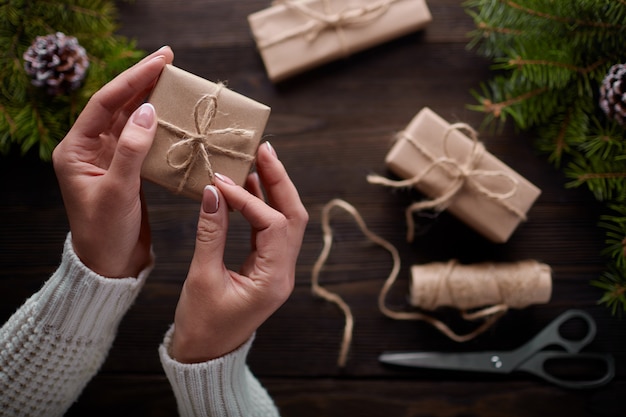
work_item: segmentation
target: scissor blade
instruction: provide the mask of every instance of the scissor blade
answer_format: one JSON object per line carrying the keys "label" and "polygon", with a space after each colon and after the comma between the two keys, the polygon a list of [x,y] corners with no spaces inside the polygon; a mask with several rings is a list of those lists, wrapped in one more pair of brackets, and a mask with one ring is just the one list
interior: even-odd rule
{"label": "scissor blade", "polygon": [[511,372],[514,367],[508,353],[496,352],[456,353],[426,352],[385,352],[379,356],[379,360],[384,363],[394,365],[420,368],[452,370],[482,372],[503,373],[503,374]]}

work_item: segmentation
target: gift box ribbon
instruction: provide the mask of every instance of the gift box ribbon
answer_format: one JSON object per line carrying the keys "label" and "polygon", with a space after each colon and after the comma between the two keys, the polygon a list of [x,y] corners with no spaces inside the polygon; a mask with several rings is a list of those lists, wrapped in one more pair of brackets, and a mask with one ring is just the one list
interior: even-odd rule
{"label": "gift box ribbon", "polygon": [[[232,135],[246,139],[251,139],[254,134],[253,130],[230,127],[219,129],[212,129],[211,125],[217,115],[218,107],[218,95],[224,87],[220,82],[213,94],[205,94],[195,103],[193,111],[196,132],[189,132],[169,122],[159,119],[158,125],[183,139],[171,145],[166,155],[167,162],[170,167],[177,170],[184,170],[184,174],[178,186],[178,193],[182,190],[189,178],[193,168],[199,159],[203,162],[211,183],[213,183],[214,175],[210,157],[212,152],[221,154],[236,159],[249,162],[254,160],[255,156],[211,143],[211,135]],[[175,155],[177,151],[188,147],[184,153],[185,157],[182,161],[175,161]]]}
{"label": "gift box ribbon", "polygon": [[[409,132],[404,131],[399,134],[400,140],[406,140],[432,163],[425,170],[411,178],[405,180],[395,181],[376,175],[368,175],[367,180],[371,183],[397,188],[414,186],[420,182],[435,168],[440,167],[452,180],[451,185],[440,196],[433,199],[414,203],[406,209],[406,220],[408,225],[407,240],[412,242],[414,235],[414,226],[413,213],[420,210],[432,209],[443,211],[453,200],[455,196],[466,184],[473,189],[480,195],[495,201],[507,210],[521,219],[526,220],[526,214],[517,207],[511,204],[506,200],[517,193],[519,182],[512,174],[502,171],[486,170],[475,168],[485,151],[484,145],[478,141],[478,136],[475,130],[465,123],[456,123],[449,126],[446,130],[443,137],[443,144],[444,156],[436,157],[423,146]],[[450,135],[455,130],[463,130],[467,131],[472,141],[472,149],[465,161],[460,161],[448,155],[447,142]],[[499,177],[504,179],[511,185],[506,192],[500,192],[491,190],[480,182],[480,178]]]}
{"label": "gift box ribbon", "polygon": [[349,8],[337,13],[330,13],[329,0],[323,0],[325,12],[319,12],[309,7],[300,0],[278,0],[273,3],[286,6],[285,7],[302,15],[309,20],[305,23],[286,31],[272,38],[259,41],[259,48],[267,48],[293,38],[303,36],[310,42],[314,41],[322,32],[328,29],[334,29],[339,38],[342,50],[346,56],[350,54],[350,50],[347,43],[344,38],[342,29],[350,26],[365,25],[375,20],[384,15],[392,4],[403,0],[383,0],[371,3],[361,7],[355,7]]}

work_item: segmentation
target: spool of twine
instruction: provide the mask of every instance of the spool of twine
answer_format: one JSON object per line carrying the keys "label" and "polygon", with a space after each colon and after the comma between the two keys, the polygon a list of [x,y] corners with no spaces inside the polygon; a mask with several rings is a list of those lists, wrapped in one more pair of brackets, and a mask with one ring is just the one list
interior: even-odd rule
{"label": "spool of twine", "polygon": [[[353,217],[362,232],[369,240],[390,252],[393,266],[379,294],[378,301],[379,310],[387,317],[398,320],[424,320],[454,341],[463,342],[473,339],[493,325],[509,308],[523,308],[531,304],[546,303],[551,297],[551,270],[548,265],[532,260],[509,263],[484,263],[469,265],[460,265],[454,260],[444,263],[439,262],[412,266],[411,270],[410,303],[414,309],[410,311],[399,311],[391,309],[386,305],[386,297],[395,282],[400,271],[401,261],[397,249],[390,243],[369,230],[357,209],[342,199],[333,199],[323,207],[321,216],[324,244],[322,251],[312,270],[312,290],[313,294],[337,305],[345,314],[345,326],[338,361],[340,367],[345,366],[351,343],[355,319],[348,304],[337,294],[323,288],[319,281],[319,276],[332,248],[333,234],[330,224],[331,210],[335,208],[341,208]],[[431,311],[444,306],[458,308],[465,320],[483,319],[482,323],[472,331],[466,334],[459,335],[447,325],[424,311],[415,311],[418,309]],[[481,307],[481,310],[467,311]]]}
{"label": "spool of twine", "polygon": [[551,294],[551,270],[548,265],[532,260],[509,263],[482,263],[467,265],[462,265],[453,260],[445,263],[433,263],[411,266],[410,302],[412,306],[432,311],[440,307],[454,307],[462,310],[466,310],[495,305],[503,305],[513,308],[523,308],[529,305],[549,302]]}

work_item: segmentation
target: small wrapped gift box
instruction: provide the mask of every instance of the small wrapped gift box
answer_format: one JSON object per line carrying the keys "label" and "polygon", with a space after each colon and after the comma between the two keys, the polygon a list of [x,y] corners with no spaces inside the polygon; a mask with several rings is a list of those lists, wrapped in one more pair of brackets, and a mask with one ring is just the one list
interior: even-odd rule
{"label": "small wrapped gift box", "polygon": [[142,166],[142,177],[175,192],[201,200],[204,187],[212,183],[215,172],[226,175],[239,185],[243,185],[254,161],[258,147],[270,113],[270,108],[232,91],[220,84],[216,84],[168,64],[163,70],[148,100],[156,109],[158,125],[154,142]]}
{"label": "small wrapped gift box", "polygon": [[[539,189],[488,152],[470,127],[464,124],[450,124],[428,108],[424,108],[413,119],[404,131],[398,135],[398,139],[386,156],[385,163],[392,172],[406,180],[396,181],[373,175],[368,177],[368,182],[394,187],[413,186],[431,199],[412,204],[407,210],[408,240],[413,239],[413,212],[432,208],[436,211],[447,210],[468,225],[493,242],[502,243],[507,241],[522,220],[526,220],[526,213],[541,193]],[[463,134],[464,129],[468,131],[470,136]]]}
{"label": "small wrapped gift box", "polygon": [[424,28],[432,19],[425,0],[277,0],[271,7],[252,14],[247,18],[270,79],[276,82],[309,69]]}

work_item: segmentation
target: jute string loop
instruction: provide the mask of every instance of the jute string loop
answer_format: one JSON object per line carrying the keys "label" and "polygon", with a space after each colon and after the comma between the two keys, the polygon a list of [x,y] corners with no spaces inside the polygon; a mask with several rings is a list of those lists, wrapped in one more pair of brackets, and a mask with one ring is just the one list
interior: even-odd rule
{"label": "jute string loop", "polygon": [[[421,210],[432,209],[442,211],[451,203],[458,192],[466,185],[482,196],[494,200],[508,211],[525,221],[526,217],[524,212],[507,201],[511,197],[518,191],[519,181],[509,172],[478,169],[476,167],[486,150],[483,144],[479,142],[477,132],[470,126],[464,123],[456,123],[449,126],[443,137],[443,156],[439,157],[435,156],[406,130],[397,135],[399,140],[406,140],[432,163],[420,173],[409,179],[396,181],[377,175],[368,175],[366,180],[370,183],[396,188],[410,187],[418,184],[432,171],[437,168],[441,169],[452,179],[449,186],[439,197],[414,203],[407,208],[405,214],[408,228],[407,233],[407,241],[411,242],[414,238],[414,224],[413,213]],[[461,161],[449,155],[447,142],[450,135],[454,130],[466,130],[472,141],[472,148],[465,161]],[[499,177],[510,183],[507,191],[501,192],[491,190],[480,182],[480,178]]]}
{"label": "jute string loop", "polygon": [[[401,268],[401,262],[399,254],[395,246],[369,230],[364,220],[356,208],[345,201],[340,199],[333,199],[323,207],[321,215],[321,222],[323,233],[323,248],[312,269],[312,290],[313,294],[335,304],[343,311],[345,318],[344,329],[338,361],[340,367],[345,366],[351,343],[355,319],[348,304],[337,294],[329,291],[321,286],[319,282],[319,276],[329,256],[333,239],[333,232],[330,225],[331,209],[336,208],[341,208],[353,217],[361,231],[369,240],[389,251],[392,257],[393,265],[390,273],[386,279],[378,297],[378,308],[387,317],[398,320],[422,320],[427,322],[451,339],[458,342],[464,342],[472,339],[486,330],[496,322],[509,308],[506,302],[520,306],[529,301],[519,302],[515,301],[517,284],[519,280],[527,278],[528,269],[521,269],[506,292],[507,298],[501,292],[498,298],[499,302],[492,306],[488,306],[474,312],[462,311],[462,317],[466,320],[473,321],[479,319],[484,319],[483,323],[467,334],[459,335],[441,321],[427,314],[416,311],[396,311],[387,307],[386,298],[396,280]],[[450,286],[450,278],[454,272],[457,265],[454,260],[440,266],[437,274],[440,278],[438,285],[447,286],[446,291],[451,294],[456,293]],[[473,307],[485,305],[477,298]],[[432,293],[423,295],[425,299],[434,298]],[[421,308],[438,306],[437,301],[433,299],[433,304]],[[491,274],[487,279],[493,279],[495,275]],[[522,268],[526,268],[526,264],[520,264]],[[436,296],[441,291],[434,291]],[[468,305],[464,302],[460,305]],[[454,305],[454,299],[451,304]]]}
{"label": "jute string loop", "polygon": [[[196,132],[189,132],[169,122],[159,119],[157,124],[164,128],[182,139],[171,145],[166,155],[166,159],[169,166],[177,170],[184,170],[184,174],[178,186],[179,193],[187,182],[198,159],[204,164],[210,183],[214,183],[214,173],[210,157],[212,152],[217,153],[236,159],[251,162],[255,156],[211,143],[210,137],[214,135],[232,135],[251,140],[254,134],[253,130],[236,128],[210,129],[218,111],[218,97],[224,85],[219,83],[216,90],[213,94],[205,94],[194,104],[193,115]],[[179,162],[174,161],[174,151],[185,147],[189,148],[185,153],[185,158]]]}
{"label": "jute string loop", "polygon": [[286,31],[270,39],[259,40],[259,48],[267,48],[293,38],[304,36],[307,41],[312,42],[324,31],[328,29],[334,29],[339,37],[344,56],[350,55],[350,51],[343,35],[342,28],[360,25],[366,25],[384,15],[392,4],[400,0],[381,0],[359,7],[348,8],[338,13],[331,13],[330,10],[329,0],[324,0],[324,7],[325,13],[319,12],[309,7],[300,0],[276,0],[274,4],[281,4],[309,19],[305,24]]}
{"label": "jute string loop", "polygon": [[393,266],[387,281],[394,281],[399,273],[401,264],[399,253],[393,245],[372,232],[368,229],[365,222],[356,208],[345,201],[340,199],[333,199],[323,207],[321,215],[321,221],[323,233],[323,249],[312,270],[312,292],[316,295],[330,302],[334,303],[344,312],[345,318],[345,324],[338,362],[339,367],[345,366],[349,350],[351,343],[354,324],[354,318],[349,306],[338,294],[328,291],[319,284],[319,275],[329,255],[332,246],[333,236],[333,232],[330,226],[330,213],[333,208],[341,208],[353,217],[363,234],[369,239],[389,251],[392,256],[393,262]]}

